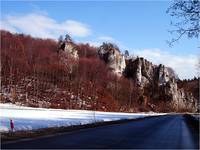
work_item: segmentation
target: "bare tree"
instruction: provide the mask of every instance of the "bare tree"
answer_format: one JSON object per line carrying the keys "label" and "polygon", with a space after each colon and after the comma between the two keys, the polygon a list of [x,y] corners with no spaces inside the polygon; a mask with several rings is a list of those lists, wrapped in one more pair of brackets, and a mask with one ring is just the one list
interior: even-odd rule
{"label": "bare tree", "polygon": [[175,34],[177,35],[169,41],[168,42],[170,46],[173,46],[173,43],[177,41],[182,38],[183,35],[185,35],[189,38],[197,38],[199,37],[200,29],[200,0],[174,0],[174,1],[167,10],[167,13],[176,18],[179,21],[171,22],[172,27],[173,25],[174,27],[174,29],[169,31],[169,32],[174,35]]}
{"label": "bare tree", "polygon": [[127,50],[125,50],[124,54],[126,58],[129,56],[129,51]]}

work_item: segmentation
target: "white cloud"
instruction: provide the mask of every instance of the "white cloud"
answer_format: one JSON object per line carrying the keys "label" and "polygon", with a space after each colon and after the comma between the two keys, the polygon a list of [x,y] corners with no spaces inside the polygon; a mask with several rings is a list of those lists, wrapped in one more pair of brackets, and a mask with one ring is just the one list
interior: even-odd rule
{"label": "white cloud", "polygon": [[87,25],[73,20],[68,20],[63,24],[63,28],[66,27],[66,31],[70,34],[76,36],[83,37],[88,36],[91,32]]}
{"label": "white cloud", "polygon": [[81,37],[85,37],[91,34],[91,32],[90,28],[86,24],[73,20],[67,20],[63,22],[60,23],[44,14],[31,13],[21,16],[7,16],[3,19],[1,21],[1,29],[5,29],[10,31],[13,32],[20,32],[24,33],[29,34],[35,37],[50,38],[52,38],[57,39],[60,34],[64,34],[67,33],[71,35],[72,36]]}
{"label": "white cloud", "polygon": [[4,21],[0,21],[0,28],[6,30],[10,31],[11,32],[17,32],[17,31],[14,27],[10,26],[7,22]]}
{"label": "white cloud", "polygon": [[98,40],[111,42],[115,42],[116,41],[113,37],[107,36],[101,36],[97,38]]}
{"label": "white cloud", "polygon": [[135,55],[141,56],[154,63],[158,65],[159,64],[164,64],[165,66],[173,68],[174,70],[178,75],[180,79],[185,79],[192,78],[195,76],[197,76],[197,70],[196,66],[198,61],[198,57],[194,55],[180,56],[182,55],[175,55],[163,50],[157,49],[146,49],[142,50],[136,50],[134,51]]}

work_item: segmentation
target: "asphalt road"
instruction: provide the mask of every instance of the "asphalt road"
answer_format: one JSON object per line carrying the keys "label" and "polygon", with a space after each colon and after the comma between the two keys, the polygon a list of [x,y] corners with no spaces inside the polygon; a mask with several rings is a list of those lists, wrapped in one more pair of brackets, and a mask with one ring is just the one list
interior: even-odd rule
{"label": "asphalt road", "polygon": [[1,145],[3,149],[7,148],[22,149],[36,149],[34,148],[42,149],[46,148],[51,149],[62,149],[60,148],[68,149],[79,149],[83,148],[90,149],[100,148],[105,149],[107,148],[112,149],[140,149],[138,148],[146,149],[144,148],[153,149],[177,149],[181,148],[194,149],[199,149],[199,142],[198,144],[199,136],[199,132],[195,129],[186,123],[185,118],[181,115],[168,115],[166,116],[154,117],[126,123],[120,124],[110,125],[93,128],[85,129],[68,133],[64,133],[53,136],[36,138],[23,141],[6,144]]}

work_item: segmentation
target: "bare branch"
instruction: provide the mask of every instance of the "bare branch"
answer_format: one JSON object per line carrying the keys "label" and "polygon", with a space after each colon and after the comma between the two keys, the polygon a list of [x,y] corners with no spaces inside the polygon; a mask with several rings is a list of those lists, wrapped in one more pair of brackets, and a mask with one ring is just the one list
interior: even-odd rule
{"label": "bare branch", "polygon": [[181,39],[181,37],[185,35],[189,38],[197,38],[199,37],[200,29],[200,0],[190,0],[186,1],[182,0],[175,0],[173,4],[167,9],[167,13],[168,13],[173,17],[177,17],[175,18],[179,19],[179,22],[172,22],[171,24],[175,29],[168,31],[172,34],[177,33],[178,35],[178,36],[167,42],[171,47],[173,43],[176,42]]}

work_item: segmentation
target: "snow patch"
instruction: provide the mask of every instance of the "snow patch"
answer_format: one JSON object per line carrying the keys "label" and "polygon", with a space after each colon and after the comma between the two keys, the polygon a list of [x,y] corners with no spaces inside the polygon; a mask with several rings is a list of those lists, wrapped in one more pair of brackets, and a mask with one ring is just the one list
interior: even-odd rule
{"label": "snow patch", "polygon": [[10,119],[12,119],[14,123],[14,131],[26,130],[41,129],[39,128],[58,127],[65,126],[80,125],[89,124],[95,122],[111,121],[125,119],[133,119],[159,115],[164,115],[164,113],[127,113],[105,112],[98,111],[78,110],[69,110],[57,109],[35,108],[29,107],[19,106],[12,104],[4,104],[0,103],[0,132],[8,132],[10,129]]}

